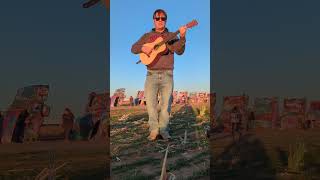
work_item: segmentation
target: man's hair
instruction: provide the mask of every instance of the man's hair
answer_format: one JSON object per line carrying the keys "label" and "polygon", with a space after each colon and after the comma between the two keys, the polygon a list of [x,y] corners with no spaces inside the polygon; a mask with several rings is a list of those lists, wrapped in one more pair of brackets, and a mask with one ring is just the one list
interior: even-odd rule
{"label": "man's hair", "polygon": [[153,19],[154,19],[157,13],[163,13],[167,19],[167,15],[166,12],[162,9],[158,9],[154,11],[156,12],[153,13]]}

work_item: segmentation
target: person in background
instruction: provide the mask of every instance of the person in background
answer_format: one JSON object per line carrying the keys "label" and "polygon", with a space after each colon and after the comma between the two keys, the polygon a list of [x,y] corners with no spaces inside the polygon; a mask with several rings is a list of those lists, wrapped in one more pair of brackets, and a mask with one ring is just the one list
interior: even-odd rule
{"label": "person in background", "polygon": [[241,136],[241,134],[239,125],[240,121],[240,117],[239,115],[240,113],[237,107],[236,106],[232,109],[231,114],[231,128],[232,132],[233,140],[235,140],[235,132],[237,131],[239,134],[239,140]]}
{"label": "person in background", "polygon": [[242,122],[244,122],[246,117],[245,116],[244,111],[243,109],[239,109],[239,107],[237,112],[238,120],[236,131],[237,130],[239,134],[239,139],[241,138],[242,132]]}
{"label": "person in background", "polygon": [[26,124],[25,122],[26,120],[29,116],[30,115],[28,111],[26,110],[25,110],[18,116],[17,120],[13,133],[12,138],[12,142],[22,143],[23,142],[25,129]]}
{"label": "person in background", "polygon": [[315,119],[314,114],[310,111],[307,112],[307,117],[305,123],[305,129],[313,128],[314,121]]}
{"label": "person in background", "polygon": [[171,102],[168,108],[169,116],[170,118],[174,117],[172,115],[171,108],[172,110],[173,100],[173,95],[171,94],[169,101]]}
{"label": "person in background", "polygon": [[133,98],[134,97],[130,96],[130,106],[134,106]]}
{"label": "person in background", "polygon": [[134,101],[135,106],[139,105],[139,98],[137,96]]}
{"label": "person in background", "polygon": [[181,99],[182,103],[186,104],[185,96],[183,94]]}
{"label": "person in background", "polygon": [[117,107],[119,102],[119,97],[116,97],[114,104],[114,107]]}
{"label": "person in background", "polygon": [[246,129],[247,131],[252,127],[255,117],[254,113],[255,112],[251,111],[247,122]]}
{"label": "person in background", "polygon": [[1,143],[2,134],[3,122],[4,119],[2,111],[0,111],[0,145]]}
{"label": "person in background", "polygon": [[72,128],[73,130],[74,119],[74,115],[69,108],[65,108],[64,112],[62,116],[62,127],[64,128],[65,140],[66,142],[69,141],[69,136],[71,132]]}
{"label": "person in background", "polygon": [[88,98],[88,102],[85,108],[85,112],[86,114],[91,112],[91,109],[93,105],[94,100],[97,94],[94,92],[90,93],[90,94]]}

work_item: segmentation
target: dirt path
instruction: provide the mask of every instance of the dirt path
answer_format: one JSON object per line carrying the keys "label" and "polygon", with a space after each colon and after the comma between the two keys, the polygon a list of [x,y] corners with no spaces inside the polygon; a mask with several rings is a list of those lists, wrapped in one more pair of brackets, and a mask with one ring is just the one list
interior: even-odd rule
{"label": "dirt path", "polygon": [[[170,120],[169,128],[173,140],[169,142],[159,140],[154,142],[147,141],[148,131],[148,117],[145,110],[131,114],[125,119],[119,120],[126,115],[128,111],[123,110],[114,115],[111,124],[111,150],[112,160],[111,164],[112,169],[111,174],[114,179],[158,179],[161,173],[161,167],[166,147],[169,145],[168,161],[167,166],[168,173],[172,173],[177,179],[209,179],[209,158],[208,141],[206,137],[204,127],[209,124],[209,120],[197,119],[194,111],[191,106],[177,106],[173,108],[173,116]],[[184,140],[185,132],[187,132],[186,144],[183,144]]]}

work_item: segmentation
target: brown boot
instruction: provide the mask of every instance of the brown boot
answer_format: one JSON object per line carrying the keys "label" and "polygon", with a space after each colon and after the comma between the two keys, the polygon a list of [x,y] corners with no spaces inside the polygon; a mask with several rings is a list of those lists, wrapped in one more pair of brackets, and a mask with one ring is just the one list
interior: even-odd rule
{"label": "brown boot", "polygon": [[157,137],[158,133],[159,135],[159,131],[157,128],[156,130],[152,130],[149,135],[148,138],[150,141],[154,141]]}
{"label": "brown boot", "polygon": [[163,132],[160,132],[161,137],[165,140],[167,141],[171,140],[171,136],[170,136],[169,132],[165,131],[161,131]]}

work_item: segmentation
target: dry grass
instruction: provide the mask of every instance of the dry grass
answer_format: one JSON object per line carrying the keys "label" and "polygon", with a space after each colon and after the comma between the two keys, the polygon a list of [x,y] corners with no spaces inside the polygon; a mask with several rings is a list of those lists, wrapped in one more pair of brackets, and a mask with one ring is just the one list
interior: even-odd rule
{"label": "dry grass", "polygon": [[300,172],[302,169],[303,171],[305,158],[306,148],[304,142],[300,141],[296,141],[298,142],[293,145],[290,145],[289,147],[288,164],[288,170],[292,172]]}

